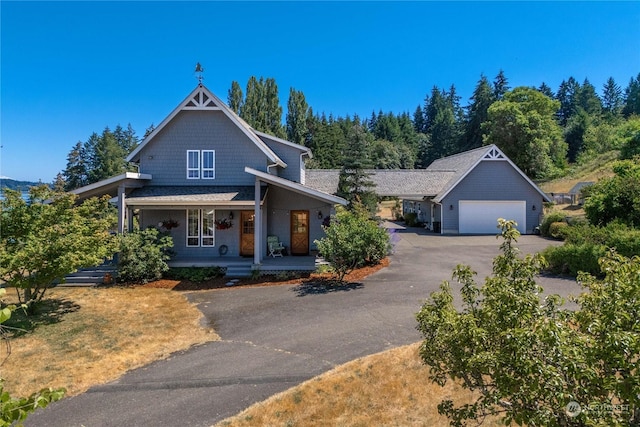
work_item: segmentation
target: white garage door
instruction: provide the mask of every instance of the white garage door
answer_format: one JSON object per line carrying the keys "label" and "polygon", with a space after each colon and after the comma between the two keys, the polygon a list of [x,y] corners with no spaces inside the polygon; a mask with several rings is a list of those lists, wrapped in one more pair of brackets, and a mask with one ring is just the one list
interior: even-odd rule
{"label": "white garage door", "polygon": [[459,234],[498,234],[497,219],[502,218],[516,221],[518,230],[524,235],[526,228],[526,201],[459,201]]}

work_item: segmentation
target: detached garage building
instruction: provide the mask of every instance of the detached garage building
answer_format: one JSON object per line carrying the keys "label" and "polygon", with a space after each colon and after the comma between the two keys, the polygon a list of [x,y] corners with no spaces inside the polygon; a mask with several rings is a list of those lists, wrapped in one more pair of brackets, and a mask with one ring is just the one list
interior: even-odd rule
{"label": "detached garage building", "polygon": [[[498,234],[497,218],[516,220],[518,230],[523,234],[532,234],[540,223],[543,203],[551,201],[496,145],[490,145],[434,161],[428,168],[419,170],[369,170],[378,195],[396,197],[403,199],[403,213],[415,212],[418,216],[418,220],[426,224],[434,232],[444,234]],[[306,185],[330,193],[337,192],[339,170],[306,170]]]}

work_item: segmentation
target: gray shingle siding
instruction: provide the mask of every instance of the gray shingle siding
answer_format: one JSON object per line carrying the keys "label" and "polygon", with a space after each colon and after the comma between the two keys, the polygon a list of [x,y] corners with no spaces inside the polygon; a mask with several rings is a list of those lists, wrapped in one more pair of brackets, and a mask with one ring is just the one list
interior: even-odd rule
{"label": "gray shingle siding", "polygon": [[[534,228],[539,225],[539,221],[542,204],[542,196],[506,161],[490,161],[486,160],[479,163],[442,201],[444,216],[442,227],[444,233],[457,233],[459,229],[459,221],[458,201],[463,200],[484,200],[488,201],[497,200],[511,201],[526,200],[526,233],[532,233]],[[454,210],[449,210],[450,205],[454,205]],[[536,205],[536,211],[532,210],[532,205]]]}
{"label": "gray shingle siding", "polygon": [[[324,232],[321,227],[324,217],[331,215],[332,206],[315,199],[287,191],[281,188],[274,186],[270,186],[267,196],[268,202],[268,220],[267,228],[269,231],[269,235],[276,235],[288,247],[290,247],[290,212],[292,209],[297,210],[309,210],[309,244],[310,250],[316,250],[314,240],[324,237]],[[318,211],[323,212],[323,219],[318,219]]]}
{"label": "gray shingle siding", "polygon": [[[267,159],[264,153],[235,125],[221,111],[182,111],[156,135],[154,139],[139,153],[140,163],[140,172],[153,175],[151,185],[253,185],[254,177],[244,172],[245,165],[266,172]],[[187,150],[215,150],[215,179],[186,179],[186,162]]]}

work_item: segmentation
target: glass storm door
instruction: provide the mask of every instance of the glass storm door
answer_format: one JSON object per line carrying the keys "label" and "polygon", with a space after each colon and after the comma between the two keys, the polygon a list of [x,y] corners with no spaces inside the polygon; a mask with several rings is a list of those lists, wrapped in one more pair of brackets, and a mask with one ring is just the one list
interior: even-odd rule
{"label": "glass storm door", "polygon": [[241,222],[240,251],[240,255],[245,256],[252,256],[254,253],[254,229],[255,231],[254,222],[254,211],[241,211]]}
{"label": "glass storm door", "polygon": [[308,255],[309,251],[309,211],[301,211],[297,210],[295,211],[291,211],[290,217],[291,221],[291,255]]}

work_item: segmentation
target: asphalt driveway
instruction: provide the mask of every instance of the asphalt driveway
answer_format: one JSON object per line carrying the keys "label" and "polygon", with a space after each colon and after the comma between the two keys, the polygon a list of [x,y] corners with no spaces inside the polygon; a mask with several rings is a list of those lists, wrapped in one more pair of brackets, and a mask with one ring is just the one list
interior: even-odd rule
{"label": "asphalt driveway", "polygon": [[[221,337],[221,341],[205,344],[133,371],[111,383],[93,388],[81,395],[58,402],[32,416],[26,426],[155,426],[159,425],[208,426],[236,413],[254,403],[355,358],[420,340],[414,317],[424,300],[445,280],[450,279],[453,268],[459,263],[467,264],[477,271],[479,282],[491,272],[491,259],[498,253],[499,240],[492,236],[437,236],[415,229],[396,231],[394,238],[396,248],[389,267],[369,277],[361,284],[328,293],[295,285],[214,290],[188,293],[188,298],[197,305]],[[539,282],[548,293],[578,294],[579,288],[575,281],[555,278],[542,278]],[[517,244],[523,253],[534,253],[556,243],[536,236],[522,236]]]}

